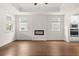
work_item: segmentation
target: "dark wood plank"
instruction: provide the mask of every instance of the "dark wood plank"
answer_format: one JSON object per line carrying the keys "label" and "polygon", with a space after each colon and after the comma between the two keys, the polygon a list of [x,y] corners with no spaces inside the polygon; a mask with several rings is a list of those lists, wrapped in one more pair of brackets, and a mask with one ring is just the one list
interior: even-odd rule
{"label": "dark wood plank", "polygon": [[19,40],[21,41],[15,41],[2,47],[0,47],[0,56],[79,56],[79,43],[78,42],[76,43],[77,42],[72,42],[68,43],[63,41],[23,41]]}

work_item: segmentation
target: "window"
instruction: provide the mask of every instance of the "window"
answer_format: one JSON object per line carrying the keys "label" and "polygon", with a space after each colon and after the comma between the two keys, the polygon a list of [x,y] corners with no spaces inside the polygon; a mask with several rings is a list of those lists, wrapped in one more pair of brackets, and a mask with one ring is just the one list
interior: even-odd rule
{"label": "window", "polygon": [[27,18],[23,16],[20,16],[19,19],[19,31],[28,31],[28,27]]}
{"label": "window", "polygon": [[26,23],[20,23],[19,26],[19,31],[28,31],[27,26],[29,25]]}
{"label": "window", "polygon": [[14,21],[13,20],[11,16],[6,16],[6,31],[8,32],[12,32],[13,30]]}
{"label": "window", "polygon": [[60,31],[60,23],[58,22],[56,23],[52,23],[52,31]]}

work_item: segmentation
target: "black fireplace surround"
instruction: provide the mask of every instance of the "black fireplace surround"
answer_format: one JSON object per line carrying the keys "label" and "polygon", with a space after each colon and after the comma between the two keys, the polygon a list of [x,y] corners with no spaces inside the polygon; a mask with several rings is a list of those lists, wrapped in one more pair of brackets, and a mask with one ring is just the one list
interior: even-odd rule
{"label": "black fireplace surround", "polygon": [[44,30],[34,30],[34,35],[44,35]]}

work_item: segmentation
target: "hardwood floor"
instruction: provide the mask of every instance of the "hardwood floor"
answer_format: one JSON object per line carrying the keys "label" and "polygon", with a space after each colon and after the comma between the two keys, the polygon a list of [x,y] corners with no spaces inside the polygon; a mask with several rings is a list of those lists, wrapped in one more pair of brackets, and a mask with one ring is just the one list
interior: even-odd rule
{"label": "hardwood floor", "polygon": [[0,47],[0,56],[79,56],[79,43],[77,42],[78,43],[73,42],[69,43],[62,41],[15,41],[2,47]]}

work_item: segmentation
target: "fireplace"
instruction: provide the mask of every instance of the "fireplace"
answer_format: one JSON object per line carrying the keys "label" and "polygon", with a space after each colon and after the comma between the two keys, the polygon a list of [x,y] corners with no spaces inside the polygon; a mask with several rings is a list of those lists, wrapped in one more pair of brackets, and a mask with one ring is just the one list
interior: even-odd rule
{"label": "fireplace", "polygon": [[34,35],[44,35],[44,30],[34,30]]}

